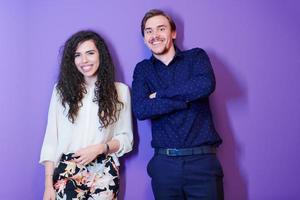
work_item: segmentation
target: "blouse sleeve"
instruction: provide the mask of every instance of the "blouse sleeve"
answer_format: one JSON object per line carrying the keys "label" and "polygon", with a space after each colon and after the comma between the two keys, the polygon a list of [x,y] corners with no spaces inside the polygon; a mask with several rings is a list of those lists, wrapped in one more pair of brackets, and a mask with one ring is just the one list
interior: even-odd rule
{"label": "blouse sleeve", "polygon": [[117,87],[119,98],[122,102],[123,103],[123,107],[120,113],[118,121],[116,123],[115,128],[113,131],[114,134],[113,139],[117,139],[118,140],[120,145],[119,149],[116,153],[117,157],[120,157],[126,153],[131,151],[132,150],[133,142],[132,123],[131,102],[130,94],[128,86],[125,85],[118,82],[119,88]]}
{"label": "blouse sleeve", "polygon": [[44,164],[45,161],[51,161],[56,162],[56,152],[58,143],[57,130],[57,114],[58,96],[57,92],[56,87],[54,87],[50,103],[48,114],[48,120],[46,130],[42,147],[40,157],[40,159],[39,163]]}

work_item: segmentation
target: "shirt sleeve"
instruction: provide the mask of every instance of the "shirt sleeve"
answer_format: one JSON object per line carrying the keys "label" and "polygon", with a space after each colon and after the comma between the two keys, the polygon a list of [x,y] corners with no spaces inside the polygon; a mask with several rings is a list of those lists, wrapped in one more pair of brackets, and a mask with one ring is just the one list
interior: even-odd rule
{"label": "shirt sleeve", "polygon": [[48,118],[46,130],[42,147],[40,157],[40,161],[38,162],[42,164],[46,161],[51,161],[56,162],[56,152],[58,143],[57,130],[57,114],[58,96],[57,92],[56,87],[54,87],[50,103],[48,114]]}
{"label": "shirt sleeve", "polygon": [[150,99],[149,96],[151,92],[147,84],[146,79],[144,73],[138,63],[135,69],[133,77],[132,87],[133,107],[133,111],[136,117],[141,120],[150,119],[155,118],[165,114],[168,114],[175,111],[186,108],[187,106],[186,102],[185,102],[181,100],[162,98],[156,98]]}
{"label": "shirt sleeve", "polygon": [[120,145],[119,149],[116,153],[117,157],[120,157],[126,153],[131,151],[132,150],[133,142],[132,121],[131,105],[131,101],[130,94],[128,86],[118,83],[120,84],[120,88],[118,90],[119,99],[121,100],[123,104],[123,108],[120,112],[118,121],[116,123],[114,131],[113,129],[114,135],[112,139],[114,139],[118,140]]}
{"label": "shirt sleeve", "polygon": [[215,88],[215,79],[212,67],[209,58],[206,53],[203,49],[198,48],[191,56],[194,61],[193,66],[193,76],[187,81],[174,83],[173,85],[163,90],[157,91],[157,98],[165,98],[175,100],[179,100],[187,102],[193,101],[200,98],[205,98],[209,96],[213,92]]}

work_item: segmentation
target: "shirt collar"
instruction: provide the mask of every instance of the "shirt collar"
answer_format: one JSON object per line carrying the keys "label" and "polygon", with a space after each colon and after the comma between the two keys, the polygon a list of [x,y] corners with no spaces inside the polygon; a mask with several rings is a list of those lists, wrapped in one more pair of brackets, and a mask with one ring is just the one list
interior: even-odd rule
{"label": "shirt collar", "polygon": [[[171,62],[176,59],[182,58],[183,57],[183,53],[176,45],[175,47],[175,55]],[[150,57],[150,61],[154,64],[159,61],[160,62],[157,58],[156,59],[152,53],[152,56]]]}

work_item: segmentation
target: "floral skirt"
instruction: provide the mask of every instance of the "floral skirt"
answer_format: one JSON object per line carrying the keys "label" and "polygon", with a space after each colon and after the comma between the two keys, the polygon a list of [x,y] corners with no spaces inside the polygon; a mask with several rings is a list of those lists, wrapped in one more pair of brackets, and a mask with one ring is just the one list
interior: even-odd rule
{"label": "floral skirt", "polygon": [[63,154],[58,165],[54,170],[53,179],[54,188],[56,192],[56,200],[72,200],[74,199],[79,200],[116,200],[119,189],[119,175],[118,168],[115,164],[111,156],[100,155],[93,161],[87,165],[82,165],[75,163],[72,152],[69,154]]}

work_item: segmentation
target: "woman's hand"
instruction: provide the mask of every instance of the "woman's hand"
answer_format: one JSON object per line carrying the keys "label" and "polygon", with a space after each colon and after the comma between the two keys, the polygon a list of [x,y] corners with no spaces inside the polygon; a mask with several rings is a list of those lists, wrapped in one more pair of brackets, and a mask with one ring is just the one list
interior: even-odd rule
{"label": "woman's hand", "polygon": [[92,145],[85,148],[83,148],[77,151],[73,156],[74,157],[76,157],[75,162],[82,165],[86,165],[90,163],[92,161],[99,155],[105,153],[106,153],[107,149],[105,144],[95,144],[97,145]]}
{"label": "woman's hand", "polygon": [[43,200],[55,200],[55,195],[56,197],[55,191],[53,187],[53,178],[54,166],[54,162],[50,161],[45,161],[44,166],[45,164],[45,188],[44,193]]}
{"label": "woman's hand", "polygon": [[45,187],[44,196],[43,195],[43,200],[55,200],[56,198],[55,191],[53,187],[51,186],[47,186],[49,187]]}

